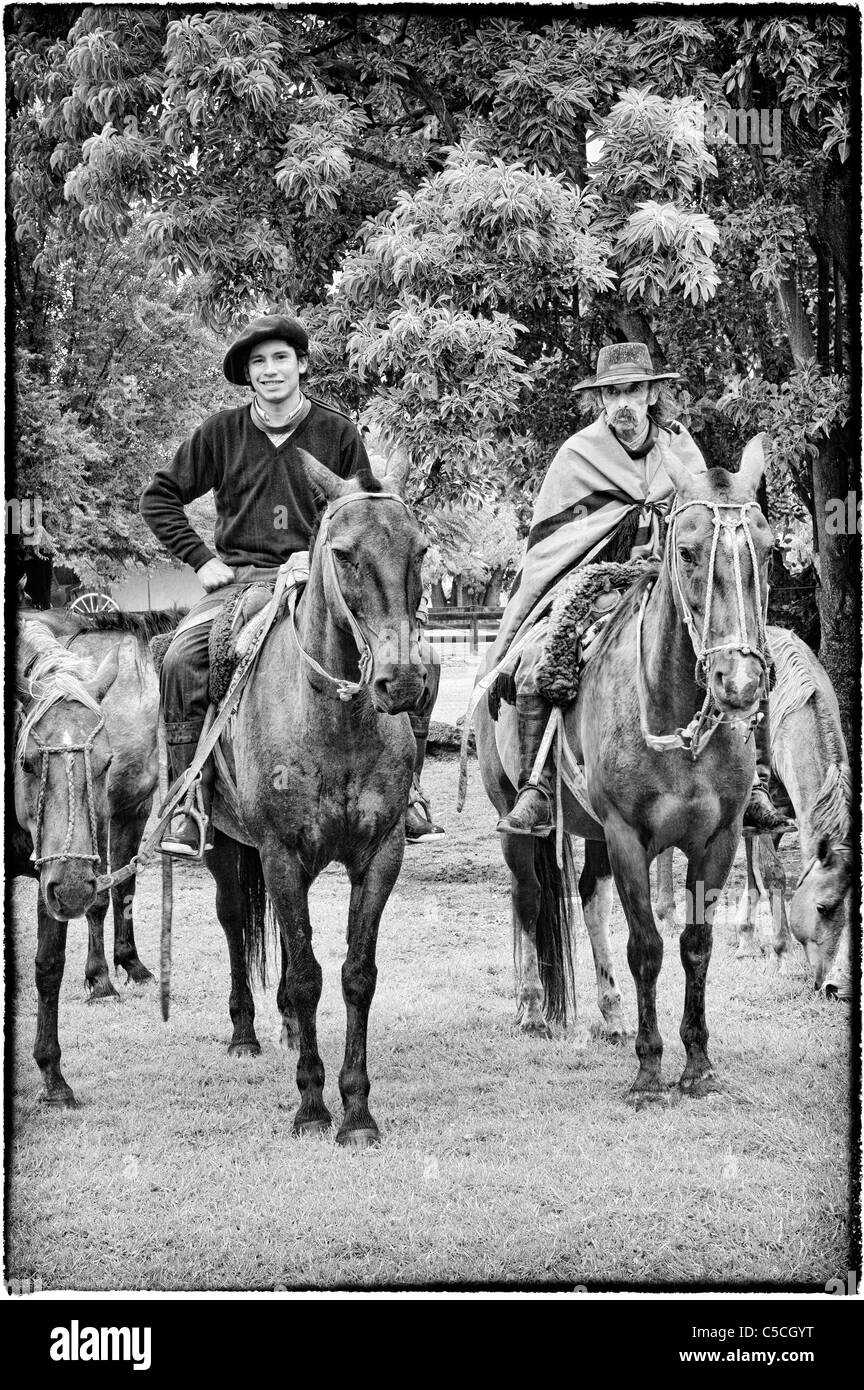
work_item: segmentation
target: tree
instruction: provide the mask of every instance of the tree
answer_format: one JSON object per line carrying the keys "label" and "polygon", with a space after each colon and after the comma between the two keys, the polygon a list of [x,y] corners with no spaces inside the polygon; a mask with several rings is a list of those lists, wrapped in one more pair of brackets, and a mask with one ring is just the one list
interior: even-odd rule
{"label": "tree", "polygon": [[[711,463],[730,463],[757,428],[776,432],[768,495],[794,495],[815,526],[823,657],[837,689],[850,739],[857,677],[859,537],[828,532],[828,502],[856,488],[846,388],[857,289],[849,210],[859,183],[858,151],[851,142],[850,57],[857,41],[858,15],[832,8],[740,17],[707,11],[603,16],[464,12],[97,6],[13,10],[8,17],[10,182],[16,237],[12,268],[23,338],[42,333],[44,288],[54,252],[126,235],[136,223],[150,260],[177,278],[194,275],[196,308],[220,332],[254,307],[291,308],[305,314],[316,336],[319,380],[331,394],[411,451],[417,505],[514,493],[529,499],[552,453],[574,427],[573,383],[589,373],[603,341],[639,338],[660,364],[686,373],[682,409]],[[781,125],[763,140],[760,113],[780,112]]]}

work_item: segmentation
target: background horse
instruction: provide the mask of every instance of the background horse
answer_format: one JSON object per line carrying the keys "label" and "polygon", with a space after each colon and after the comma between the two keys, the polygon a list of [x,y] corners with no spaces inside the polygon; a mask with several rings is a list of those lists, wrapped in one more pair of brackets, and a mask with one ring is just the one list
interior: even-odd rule
{"label": "background horse", "polygon": [[[176,610],[143,614],[115,613],[84,615],[54,609],[22,611],[21,620],[38,622],[74,656],[98,663],[110,649],[118,650],[118,674],[105,699],[103,710],[113,755],[108,784],[109,827],[108,860],[113,871],[129,864],[138,852],[158,782],[158,682],[148,644],[152,636],[173,631],[183,614]],[[134,934],[134,903],[137,877],[133,875],[110,889],[114,934],[113,959],[115,970],[124,969],[127,981],[141,984],[153,981],[153,974],[139,959]],[[104,948],[104,921],[108,907],[108,894],[101,894],[87,913],[89,941],[85,980],[91,1001],[118,997],[110,976]],[[26,858],[21,864],[17,855],[15,871],[26,871]]]}
{"label": "background horse", "polygon": [[[851,880],[851,779],[836,697],[827,675],[812,651],[795,634],[771,627],[768,636],[778,675],[772,697],[772,769],[795,812],[799,830],[802,877],[792,902],[791,917],[794,935],[804,949],[817,991],[828,978],[846,920],[846,899]],[[757,842],[747,839],[747,887],[741,901],[737,923],[739,958],[762,951],[754,932],[755,910],[759,897],[754,860],[758,853],[760,876],[770,896],[775,956],[781,967],[791,939],[784,898],[786,879],[777,851],[783,836],[762,836]]]}
{"label": "background horse", "polygon": [[33,873],[40,879],[37,909],[38,935],[35,976],[39,1002],[34,1056],[45,1083],[40,1099],[53,1104],[74,1105],[74,1095],[61,1074],[58,1029],[59,992],[64,969],[67,921],[90,910],[97,899],[97,871],[105,869],[107,857],[107,785],[111,751],[103,703],[118,674],[118,653],[112,648],[97,666],[68,652],[41,625],[24,622],[19,633],[16,677],[21,704],[16,735],[14,787],[16,817],[33,845]]}
{"label": "background horse", "polygon": [[[805,951],[815,988],[831,994],[848,995],[850,986],[848,903],[852,864],[851,779],[836,697],[826,672],[808,646],[791,632],[772,626],[767,629],[776,676],[771,698],[771,751],[773,776],[779,784],[777,800],[787,800],[798,824],[802,875],[789,907],[792,933]],[[767,895],[771,904],[773,957],[781,969],[791,940],[785,901],[786,875],[777,852],[783,835],[746,838],[747,884],[741,898],[734,930],[738,959],[761,955],[763,948],[755,928],[759,900]],[[671,851],[659,858],[657,916],[675,929]]]}
{"label": "background horse", "polygon": [[[595,886],[612,872],[629,926],[628,958],[638,998],[637,1076],[630,1091],[637,1100],[660,1095],[662,1043],[656,1020],[655,994],[663,947],[650,904],[649,863],[659,852],[675,844],[687,854],[688,923],[679,942],[686,981],[681,1035],[688,1058],[678,1086],[691,1095],[714,1087],[705,1016],[705,983],[711,951],[713,910],[733,861],[756,763],[749,726],[767,682],[764,604],[771,531],[753,499],[764,463],[760,437],[747,446],[737,475],[718,468],[693,477],[672,458],[663,460],[677,491],[660,575],[638,583],[613,614],[594,659],[585,668],[578,697],[562,721],[574,764],[584,767],[584,781],[571,776],[558,807],[566,832],[586,839],[586,871]],[[550,847],[534,838],[503,835],[502,848],[510,871],[514,929],[521,939],[523,972],[544,984],[546,999],[562,997],[561,963],[569,954],[567,906],[570,890],[568,864],[556,883],[558,914],[548,904]],[[483,700],[478,710],[477,750],[486,790],[501,815],[511,808],[516,795],[515,710],[503,707],[496,727]],[[558,947],[544,956],[537,930],[541,922],[552,931]]]}
{"label": "background horse", "polygon": [[298,1039],[297,1085],[302,1099],[292,1122],[295,1134],[326,1131],[332,1120],[323,1098],[324,1068],[317,1046],[316,1017],[323,979],[313,949],[307,892],[324,866],[336,860],[345,864],[351,884],[346,956],[341,975],[347,1014],[346,1048],[338,1082],[345,1111],[337,1142],[362,1147],[376,1142],[380,1134],[368,1108],[367,1021],[376,981],[375,954],[379,920],[403,861],[404,825],[415,747],[408,714],[425,691],[426,673],[419,654],[416,614],[421,594],[420,565],[427,546],[401,498],[367,472],[343,482],[310,455],[302,454],[312,481],[328,503],[311,551],[309,579],[295,618],[293,608],[270,631],[235,715],[233,735],[223,739],[223,753],[236,772],[236,802],[218,782],[214,804],[215,843],[205,860],[217,883],[216,908],[228,942],[231,970],[232,1053],[259,1051],[248,974],[264,957],[264,889],[279,923],[283,968],[277,997],[286,1036]]}

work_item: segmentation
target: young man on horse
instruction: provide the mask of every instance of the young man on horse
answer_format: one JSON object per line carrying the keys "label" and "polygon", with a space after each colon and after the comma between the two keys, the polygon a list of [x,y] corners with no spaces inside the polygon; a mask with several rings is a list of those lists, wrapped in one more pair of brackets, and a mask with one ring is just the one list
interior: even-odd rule
{"label": "young man on horse", "polygon": [[[595,422],[570,437],[555,456],[537,497],[524,558],[490,659],[498,662],[515,639],[524,639],[534,623],[534,610],[556,583],[575,567],[599,560],[659,559],[663,553],[662,524],[675,493],[662,461],[667,450],[695,474],[706,469],[705,461],[689,433],[678,424],[667,428],[656,420],[660,381],[680,379],[677,373],[655,373],[648,350],[642,343],[623,343],[600,349],[595,377],[578,383],[576,391],[594,390],[603,408]],[[543,650],[543,638],[528,638],[521,653],[515,679],[519,751],[519,793],[512,811],[498,823],[499,832],[545,836],[555,827],[555,812],[549,762],[537,783],[530,780],[551,708],[538,691],[535,676]],[[789,826],[769,800],[770,747],[766,699],[756,734],[757,768],[752,795],[745,814],[745,824],[764,832]]]}
{"label": "young man on horse", "polygon": [[[164,658],[160,682],[172,781],[185,772],[193,760],[209,706],[209,631],[228,596],[253,584],[273,587],[279,569],[291,556],[307,550],[320,508],[297,450],[301,447],[343,479],[370,464],[358,431],[346,415],[305,394],[302,388],[308,365],[308,335],[300,322],[277,314],[253,319],[231,345],[223,361],[224,376],[234,385],[252,387],[252,403],[214,413],[182,444],[170,466],[158,470],[140,498],[141,515],[172,555],[194,569],[206,594],[181,623]],[[432,822],[419,790],[419,776],[440,669],[429,666],[430,696],[427,711],[410,716],[417,743],[415,788],[406,819],[406,838],[416,842],[444,835]],[[178,815],[162,839],[163,852],[196,858],[200,840],[198,824],[192,815]],[[213,489],[216,506],[215,555],[189,523],[183,507]],[[211,777],[204,776],[201,787],[204,814],[210,821]]]}

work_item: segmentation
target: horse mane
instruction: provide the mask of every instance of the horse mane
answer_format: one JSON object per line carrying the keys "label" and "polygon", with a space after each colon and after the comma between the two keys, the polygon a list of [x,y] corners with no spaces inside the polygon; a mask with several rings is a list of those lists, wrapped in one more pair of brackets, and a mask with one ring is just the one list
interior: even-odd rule
{"label": "horse mane", "polygon": [[816,841],[826,839],[832,852],[838,856],[847,868],[851,866],[852,856],[851,812],[852,780],[848,763],[832,763],[828,766],[821,788],[811,810],[810,822],[811,830]]}
{"label": "horse mane", "polygon": [[659,564],[652,564],[634,583],[627,591],[606,625],[600,636],[595,650],[592,654],[592,661],[604,653],[624,625],[639,608],[645,590],[656,581],[660,568]]}
{"label": "horse mane", "polygon": [[24,620],[18,652],[17,686],[28,707],[22,722],[16,746],[16,758],[22,759],[27,741],[33,728],[53,706],[65,700],[77,701],[97,714],[101,713],[99,704],[82,683],[93,675],[92,662],[71,653],[41,624]]}
{"label": "horse mane", "polygon": [[133,635],[143,645],[147,645],[152,637],[173,632],[188,612],[188,608],[175,606],[169,609],[138,612],[122,611],[74,615],[79,624],[78,632],[114,632]]}

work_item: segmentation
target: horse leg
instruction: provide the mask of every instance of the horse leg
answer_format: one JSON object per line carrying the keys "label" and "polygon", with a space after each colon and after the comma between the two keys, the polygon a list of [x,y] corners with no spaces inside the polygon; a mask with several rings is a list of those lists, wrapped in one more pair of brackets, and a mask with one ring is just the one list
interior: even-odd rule
{"label": "horse leg", "polygon": [[629,926],[627,954],[637,993],[638,1025],[635,1046],[640,1068],[630,1090],[630,1095],[637,1104],[660,1096],[663,1092],[661,1069],[663,1045],[656,1018],[656,983],[663,959],[663,941],[655,922],[650,893],[650,875],[646,853],[635,831],[619,820],[613,825],[605,825],[607,849],[616,885]]}
{"label": "horse leg", "polygon": [[280,981],[277,992],[277,1006],[282,1016],[283,1024],[280,1039],[280,1045],[284,1051],[293,1051],[297,1048],[299,1036],[299,1027],[297,1017],[290,1000],[287,980],[289,967],[287,951],[280,935],[279,943],[282,963]]}
{"label": "horse leg", "polygon": [[44,1089],[40,1096],[42,1102],[59,1106],[74,1107],[77,1102],[60,1069],[61,1052],[58,1034],[59,996],[65,964],[67,923],[55,920],[45,908],[40,890],[37,908],[38,936],[35,963],[35,981],[38,994],[37,1024],[33,1055],[42,1075]]}
{"label": "horse leg", "polygon": [[622,1042],[628,1034],[624,1017],[620,992],[616,979],[608,932],[612,906],[612,882],[611,869],[605,843],[598,841],[586,841],[584,864],[579,880],[579,890],[584,918],[593,953],[597,986],[598,1005],[605,1022],[605,1034],[612,1042]]}
{"label": "horse leg", "polygon": [[268,893],[276,913],[285,952],[281,985],[283,1020],[287,1011],[297,1019],[298,1051],[296,1078],[301,1100],[293,1120],[293,1133],[299,1136],[327,1132],[333,1119],[323,1100],[325,1073],[317,1042],[317,1010],[322,988],[322,970],[312,951],[308,896],[311,879],[296,856],[279,844],[262,852],[262,861]]}
{"label": "horse leg", "polygon": [[658,921],[665,926],[671,935],[678,935],[680,928],[677,918],[673,881],[673,849],[669,848],[656,857],[656,871],[657,893],[655,912]]}
{"label": "horse leg", "polygon": [[366,1058],[368,1017],[377,979],[375,956],[380,918],[400,870],[404,854],[404,830],[400,823],[381,841],[373,857],[360,875],[352,877],[348,932],[348,948],[342,971],[342,986],[347,1016],[345,1055],[339,1077],[339,1087],[344,1109],[343,1120],[336,1137],[339,1144],[359,1148],[369,1147],[379,1141],[380,1133],[368,1107],[369,1083]]}
{"label": "horse leg", "polygon": [[745,847],[747,882],[739,903],[735,924],[735,938],[737,942],[736,959],[742,959],[762,956],[762,950],[756,931],[756,920],[759,903],[764,893],[756,845],[756,837],[745,837]]}
{"label": "horse leg", "polygon": [[536,925],[540,907],[540,884],[534,866],[534,842],[532,837],[502,834],[501,839],[503,854],[511,875],[511,897],[517,1013],[516,1021],[525,1035],[547,1038],[552,1035],[543,1011],[543,989],[541,984],[536,939]]}
{"label": "horse leg", "polygon": [[[111,893],[114,927],[114,969],[125,969],[127,982],[141,984],[154,981],[153,973],[140,961],[135,943],[133,921],[133,905],[137,878],[134,876],[113,888]],[[152,794],[136,808],[122,813],[112,811],[110,825],[111,866],[119,868],[128,864],[139,849],[152,803]]]}
{"label": "horse leg", "polygon": [[687,884],[688,922],[680,938],[680,953],[685,975],[685,1000],[680,1035],[686,1049],[687,1059],[679,1084],[681,1091],[692,1096],[700,1096],[717,1088],[712,1065],[707,1052],[708,1032],[705,1016],[705,994],[707,971],[711,956],[713,920],[716,904],[732,865],[737,847],[738,836],[734,828],[727,827],[716,834],[701,854],[691,856],[688,861]]}
{"label": "horse leg", "polygon": [[104,949],[104,924],[108,903],[108,893],[99,894],[94,904],[86,913],[88,928],[88,951],[85,966],[85,985],[90,1003],[109,998],[118,999],[119,995],[111,980]]}
{"label": "horse leg", "polygon": [[244,923],[247,905],[246,898],[237,870],[235,842],[218,830],[214,834],[214,847],[205,857],[205,861],[216,883],[216,911],[227,941],[231,975],[231,988],[229,998],[229,1011],[233,1026],[233,1034],[227,1050],[230,1056],[258,1055],[261,1050],[254,1028],[255,1008],[249,984],[244,939]]}
{"label": "horse leg", "polygon": [[771,909],[772,925],[772,971],[781,975],[786,973],[791,936],[786,909],[786,875],[778,853],[781,837],[766,837],[760,843],[765,887],[768,892]]}

